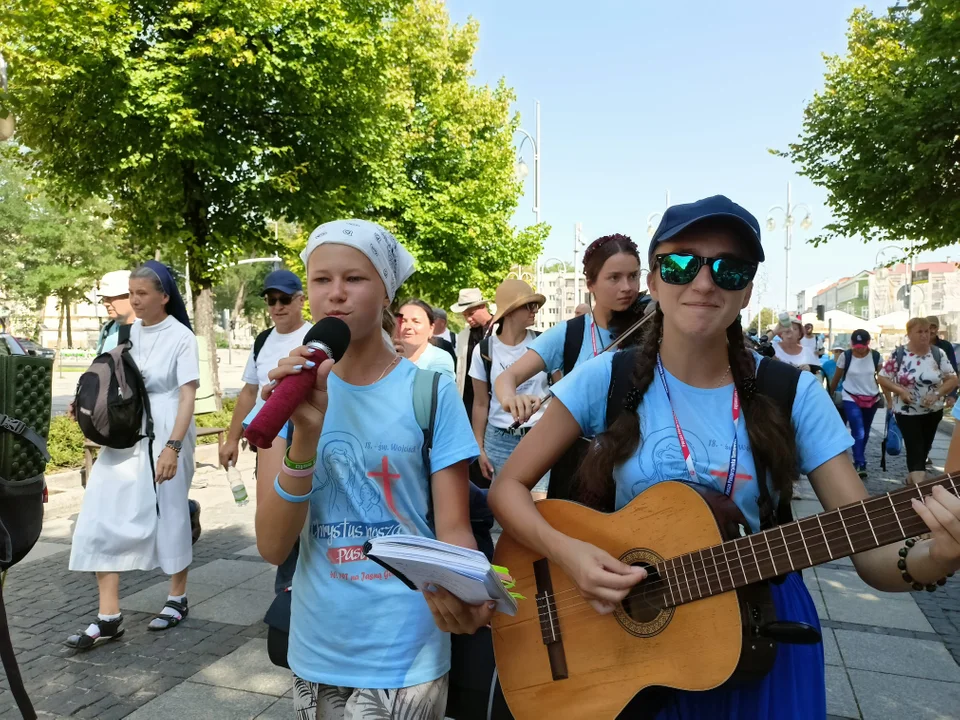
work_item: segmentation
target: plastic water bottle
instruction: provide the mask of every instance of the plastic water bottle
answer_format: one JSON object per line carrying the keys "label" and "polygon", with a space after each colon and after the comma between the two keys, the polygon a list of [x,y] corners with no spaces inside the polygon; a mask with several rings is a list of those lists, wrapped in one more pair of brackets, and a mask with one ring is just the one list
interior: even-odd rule
{"label": "plastic water bottle", "polygon": [[248,502],[248,495],[239,470],[230,462],[227,468],[227,478],[233,494],[237,506],[245,506]]}

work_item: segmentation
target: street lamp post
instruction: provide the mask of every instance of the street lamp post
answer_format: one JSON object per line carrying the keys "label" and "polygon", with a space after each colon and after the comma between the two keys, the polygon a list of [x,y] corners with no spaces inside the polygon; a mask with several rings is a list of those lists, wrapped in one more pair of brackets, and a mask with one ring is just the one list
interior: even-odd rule
{"label": "street lamp post", "polygon": [[905,263],[906,273],[907,277],[906,281],[907,291],[907,308],[908,316],[912,316],[914,305],[913,283],[915,272],[915,266],[914,241],[910,239],[909,249],[905,251],[901,246],[890,245],[882,247],[878,252],[875,259],[875,267],[879,269],[880,263],[880,258],[885,251],[892,250],[896,250],[902,253],[906,252],[909,257],[909,263]]}
{"label": "street lamp post", "polygon": [[574,302],[579,305],[579,280],[580,274],[578,262],[578,252],[583,249],[585,245],[582,239],[582,223],[575,223],[574,246],[574,250],[573,254],[574,260]]}
{"label": "street lamp post", "polygon": [[[540,225],[540,216],[541,206],[540,202],[541,152],[540,107],[540,101],[535,101],[535,137],[521,128],[517,129],[524,137],[518,149],[518,158],[516,168],[517,175],[522,182],[529,175],[529,169],[521,155],[524,143],[529,140],[533,149],[534,171],[534,205],[532,209],[535,215],[537,225]],[[537,261],[538,274],[537,279],[537,290],[540,291],[541,277],[539,273],[540,261],[538,256]]]}
{"label": "street lamp post", "polygon": [[[647,220],[647,233],[649,237],[652,237],[656,229],[656,226],[662,218],[663,214],[662,212],[653,212],[648,215]],[[665,196],[665,211],[670,205],[670,191],[666,189]]]}
{"label": "street lamp post", "polygon": [[790,276],[790,252],[792,244],[792,228],[796,211],[803,209],[806,213],[801,223],[801,229],[808,229],[812,224],[811,210],[805,203],[792,204],[791,183],[787,182],[787,202],[785,207],[779,206],[773,206],[768,210],[767,229],[772,232],[776,229],[776,223],[772,215],[777,211],[784,213],[785,241],[785,285],[784,289],[785,297],[784,310],[789,311],[790,305],[790,290],[789,286]]}

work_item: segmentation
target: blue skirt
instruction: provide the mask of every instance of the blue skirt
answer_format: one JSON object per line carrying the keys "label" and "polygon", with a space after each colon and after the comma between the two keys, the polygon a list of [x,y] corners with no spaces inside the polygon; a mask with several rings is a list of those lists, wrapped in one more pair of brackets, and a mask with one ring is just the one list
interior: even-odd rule
{"label": "blue skirt", "polygon": [[[826,717],[826,694],[823,644],[801,645],[779,643],[774,665],[766,677],[751,683],[729,683],[705,692],[668,691],[666,705],[656,716],[656,720],[765,720],[819,720]],[[771,583],[770,587],[779,620],[803,622],[820,629],[819,619],[812,598],[799,573],[790,573],[780,585]]]}

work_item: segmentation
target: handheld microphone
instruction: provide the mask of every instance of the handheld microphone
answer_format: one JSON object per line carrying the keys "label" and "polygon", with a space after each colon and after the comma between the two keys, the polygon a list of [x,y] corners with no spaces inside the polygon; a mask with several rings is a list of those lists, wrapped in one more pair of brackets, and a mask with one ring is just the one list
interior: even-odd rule
{"label": "handheld microphone", "polygon": [[311,368],[304,367],[298,374],[287,376],[280,381],[264,405],[244,432],[244,436],[251,445],[262,449],[270,447],[284,425],[313,386],[316,378],[317,369],[321,363],[331,358],[338,362],[346,351],[350,341],[350,329],[344,321],[336,317],[326,317],[310,329],[304,339],[306,345],[315,349],[311,359],[317,364]]}

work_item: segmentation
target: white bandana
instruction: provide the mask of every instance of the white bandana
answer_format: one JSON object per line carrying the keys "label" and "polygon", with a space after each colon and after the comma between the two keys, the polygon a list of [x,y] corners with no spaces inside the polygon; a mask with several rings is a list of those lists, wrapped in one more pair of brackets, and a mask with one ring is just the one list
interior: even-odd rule
{"label": "white bandana", "polygon": [[384,283],[389,299],[393,300],[397,290],[415,271],[415,262],[411,255],[390,232],[378,224],[364,220],[352,219],[333,221],[320,225],[310,234],[306,247],[300,256],[306,268],[309,256],[319,246],[326,243],[342,244],[357,249],[367,257],[376,269]]}

